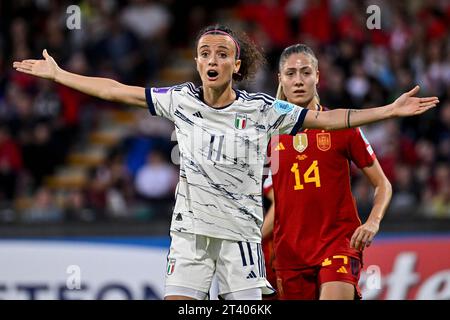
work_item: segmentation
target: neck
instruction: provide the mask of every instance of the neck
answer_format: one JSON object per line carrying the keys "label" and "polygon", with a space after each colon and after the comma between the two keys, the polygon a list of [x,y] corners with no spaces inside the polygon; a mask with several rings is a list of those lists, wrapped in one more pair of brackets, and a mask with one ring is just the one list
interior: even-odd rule
{"label": "neck", "polygon": [[[310,110],[317,110],[317,106],[320,106],[320,104],[316,96],[314,96],[312,100],[308,103],[307,108]],[[319,109],[320,111],[320,108]]]}
{"label": "neck", "polygon": [[214,108],[220,108],[228,105],[232,103],[236,98],[236,94],[230,84],[222,87],[217,88],[203,87],[203,98],[206,104]]}
{"label": "neck", "polygon": [[[304,108],[306,108],[310,110],[316,110],[316,106],[320,104],[316,96],[314,96],[311,100],[299,105],[300,106]],[[295,102],[287,101],[293,103]]]}

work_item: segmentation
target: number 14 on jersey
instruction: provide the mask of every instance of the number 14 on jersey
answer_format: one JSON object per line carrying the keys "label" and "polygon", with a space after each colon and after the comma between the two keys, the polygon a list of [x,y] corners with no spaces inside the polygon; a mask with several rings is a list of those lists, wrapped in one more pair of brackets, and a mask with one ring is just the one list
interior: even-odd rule
{"label": "number 14 on jersey", "polygon": [[[305,171],[303,175],[303,179],[304,183],[315,183],[315,186],[319,188],[321,186],[319,169],[317,160],[314,160],[307,170]],[[300,190],[304,189],[304,185],[302,184],[300,172],[299,168],[298,163],[293,163],[292,167],[291,168],[291,172],[294,173],[295,179],[294,191],[295,190]]]}

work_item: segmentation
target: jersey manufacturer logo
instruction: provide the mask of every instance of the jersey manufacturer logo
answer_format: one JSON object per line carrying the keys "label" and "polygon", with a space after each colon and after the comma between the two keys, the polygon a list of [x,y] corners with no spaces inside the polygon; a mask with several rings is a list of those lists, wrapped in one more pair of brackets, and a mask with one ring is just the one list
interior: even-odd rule
{"label": "jersey manufacturer logo", "polygon": [[345,267],[343,266],[341,266],[337,271],[337,273],[348,273]]}
{"label": "jersey manufacturer logo", "polygon": [[168,258],[167,271],[167,275],[169,275],[173,274],[175,266],[176,260],[177,259],[170,258],[169,260]]}
{"label": "jersey manufacturer logo", "polygon": [[294,149],[301,153],[302,152],[307,148],[308,144],[308,138],[306,133],[300,133],[296,135],[293,140],[293,145]]}
{"label": "jersey manufacturer logo", "polygon": [[203,118],[202,114],[198,111],[194,113],[193,116],[200,118],[202,118],[203,120]]}
{"label": "jersey manufacturer logo", "polygon": [[318,149],[322,151],[326,151],[330,149],[331,147],[331,137],[330,133],[317,133],[316,135],[317,145]]}
{"label": "jersey manufacturer logo", "polygon": [[283,142],[279,142],[275,149],[275,151],[285,150],[285,148],[283,144],[281,143]]}
{"label": "jersey manufacturer logo", "polygon": [[247,114],[239,113],[237,113],[235,117],[235,127],[238,129],[244,129],[246,127],[247,121]]}

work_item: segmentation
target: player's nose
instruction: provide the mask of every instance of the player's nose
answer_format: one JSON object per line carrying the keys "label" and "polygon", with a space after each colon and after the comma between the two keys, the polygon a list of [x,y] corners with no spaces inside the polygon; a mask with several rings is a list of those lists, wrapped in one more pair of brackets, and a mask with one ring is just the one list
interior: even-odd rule
{"label": "player's nose", "polygon": [[215,55],[211,55],[208,61],[208,65],[211,66],[213,65],[217,65],[217,59]]}
{"label": "player's nose", "polygon": [[294,85],[297,86],[302,86],[304,84],[303,81],[302,77],[301,76],[297,74],[294,78]]}

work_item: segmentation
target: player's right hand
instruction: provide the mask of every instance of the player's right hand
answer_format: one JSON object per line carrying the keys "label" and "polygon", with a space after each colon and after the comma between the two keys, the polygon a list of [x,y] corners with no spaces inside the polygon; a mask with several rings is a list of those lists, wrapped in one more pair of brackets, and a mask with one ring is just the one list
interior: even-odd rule
{"label": "player's right hand", "polygon": [[30,59],[24,60],[20,62],[13,62],[13,67],[18,71],[35,76],[52,80],[55,80],[56,74],[59,68],[57,64],[53,58],[48,54],[46,49],[44,48],[43,53],[44,60],[36,60]]}
{"label": "player's right hand", "polygon": [[368,220],[362,225],[357,228],[351,238],[350,247],[361,251],[370,246],[375,236],[379,230],[379,224],[380,223]]}

